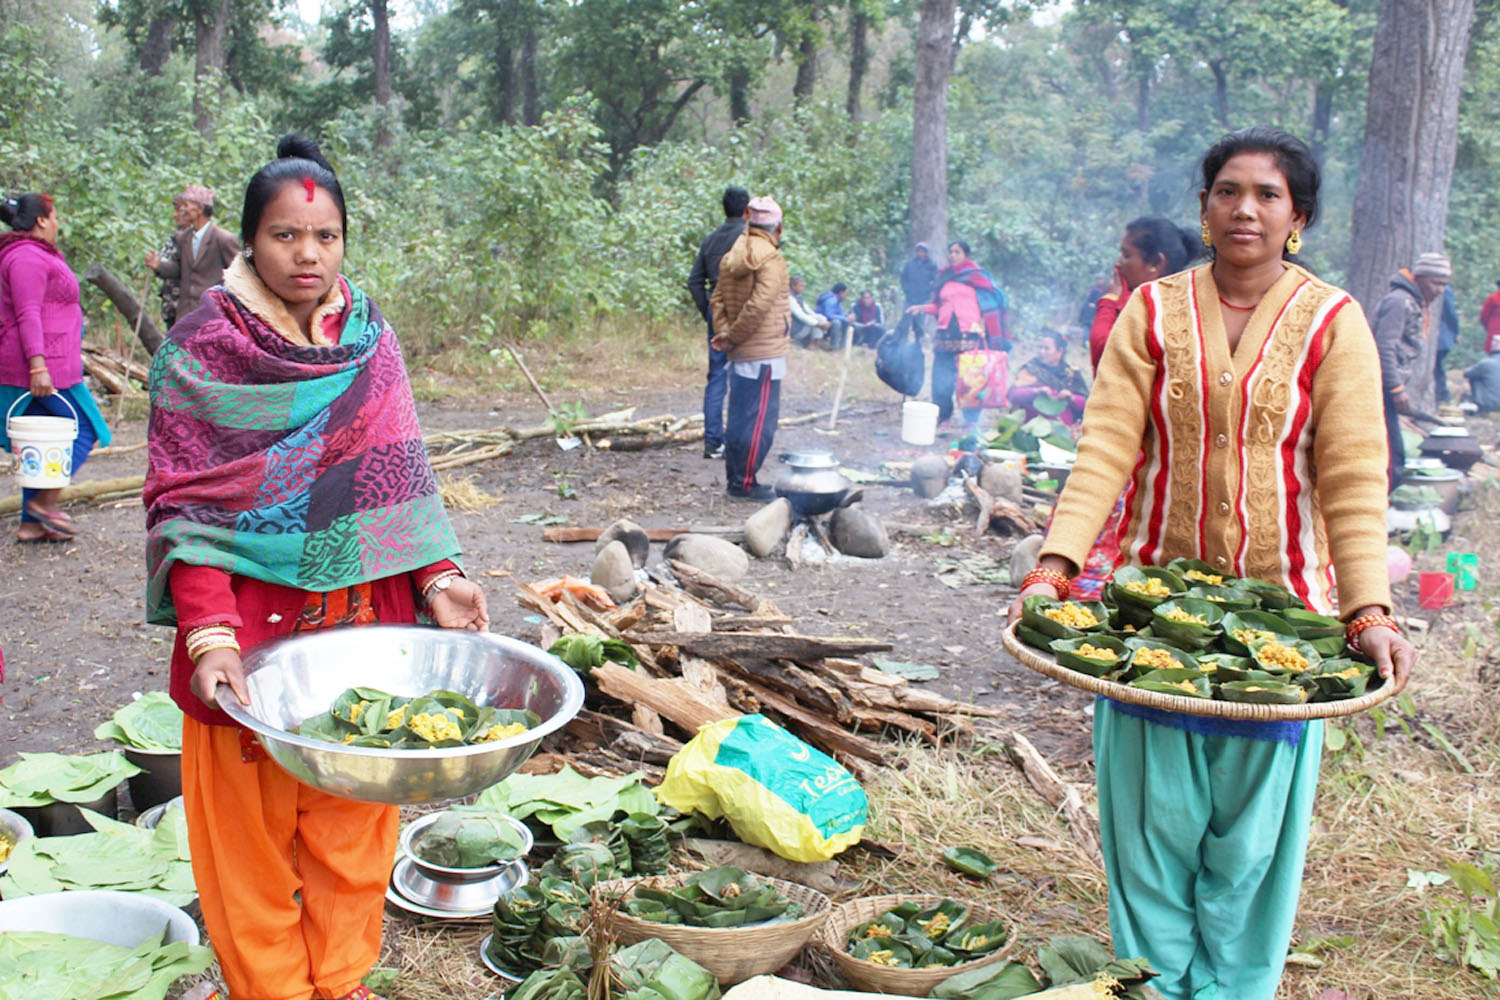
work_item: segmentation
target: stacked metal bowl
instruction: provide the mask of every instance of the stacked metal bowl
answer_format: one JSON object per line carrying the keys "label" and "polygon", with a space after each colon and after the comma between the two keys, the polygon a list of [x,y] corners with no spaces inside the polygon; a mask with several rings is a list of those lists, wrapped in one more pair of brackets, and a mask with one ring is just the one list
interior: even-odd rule
{"label": "stacked metal bowl", "polygon": [[386,895],[392,905],[413,914],[440,919],[488,918],[495,903],[502,897],[529,883],[529,869],[523,857],[533,848],[533,836],[525,825],[507,817],[506,821],[514,827],[523,845],[519,856],[511,861],[470,868],[447,867],[424,860],[416,849],[421,837],[443,815],[441,811],[421,817],[405,827],[400,840],[400,850]]}

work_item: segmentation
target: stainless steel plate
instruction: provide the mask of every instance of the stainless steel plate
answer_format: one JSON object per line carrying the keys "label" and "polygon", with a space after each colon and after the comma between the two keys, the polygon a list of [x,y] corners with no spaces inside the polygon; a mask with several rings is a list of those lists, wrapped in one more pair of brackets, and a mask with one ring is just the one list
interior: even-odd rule
{"label": "stainless steel plate", "polygon": [[[511,861],[475,868],[460,868],[438,865],[424,860],[416,852],[415,848],[424,832],[448,810],[444,810],[420,817],[407,825],[400,836],[400,849],[419,871],[436,880],[452,882],[482,882],[490,880],[515,863]],[[518,860],[530,852],[533,846],[533,835],[524,823],[507,816],[503,818],[516,829],[521,839],[522,845]]]}
{"label": "stainless steel plate", "polygon": [[492,878],[479,882],[448,882],[433,878],[418,869],[411,859],[404,857],[396,863],[391,879],[391,886],[406,902],[445,917],[469,917],[487,915],[499,898],[529,883],[529,869],[523,860],[513,862]]}

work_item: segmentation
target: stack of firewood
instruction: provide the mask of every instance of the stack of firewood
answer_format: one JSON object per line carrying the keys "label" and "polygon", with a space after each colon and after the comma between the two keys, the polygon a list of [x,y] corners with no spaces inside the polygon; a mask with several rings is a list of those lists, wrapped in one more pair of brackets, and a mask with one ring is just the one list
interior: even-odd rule
{"label": "stack of firewood", "polygon": [[106,393],[117,396],[138,391],[144,391],[149,377],[149,366],[131,358],[127,359],[90,343],[84,343],[82,350],[83,365],[85,372],[94,378]]}
{"label": "stack of firewood", "polygon": [[584,713],[572,728],[583,758],[600,768],[658,766],[703,724],[759,711],[863,776],[889,760],[889,746],[878,739],[888,730],[932,740],[946,732],[967,727],[969,718],[1005,714],[920,690],[901,677],[870,667],[852,657],[889,650],[892,644],[876,639],[802,635],[772,602],[675,561],[628,606],[610,611],[595,610],[564,589],[553,600],[527,584],[517,589],[520,604],[545,616],[543,647],[562,634],[578,632],[628,641],[641,660],[638,670],[607,662],[591,672],[601,708],[621,704],[625,711]]}

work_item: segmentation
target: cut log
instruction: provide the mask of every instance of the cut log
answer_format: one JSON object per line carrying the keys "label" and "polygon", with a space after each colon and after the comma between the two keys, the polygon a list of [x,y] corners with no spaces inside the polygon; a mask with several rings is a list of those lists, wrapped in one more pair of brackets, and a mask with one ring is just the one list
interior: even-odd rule
{"label": "cut log", "polygon": [[143,311],[143,307],[129,288],[104,265],[96,263],[90,266],[84,275],[85,280],[95,285],[108,297],[129,324],[137,328],[137,336],[149,355],[154,355],[164,339],[163,333],[150,316]]}
{"label": "cut log", "polygon": [[[551,526],[543,529],[542,540],[546,542],[564,543],[596,542],[608,527],[584,526]],[[738,526],[695,526],[678,528],[654,528],[644,529],[651,542],[665,542],[682,534],[692,533],[717,535],[723,538],[743,534],[743,528]]]}
{"label": "cut log", "polygon": [[674,646],[691,653],[710,658],[788,659],[803,662],[831,656],[845,656],[887,651],[893,648],[892,643],[866,638],[819,637],[767,632],[744,632],[697,634],[662,631],[629,633],[630,640],[656,646]]}
{"label": "cut log", "polygon": [[688,592],[719,605],[735,605],[753,613],[780,614],[779,610],[762,597],[736,584],[721,580],[702,570],[678,560],[670,560],[669,565],[673,573]]}
{"label": "cut log", "polygon": [[602,693],[631,705],[644,705],[692,735],[709,723],[737,717],[741,714],[722,700],[713,699],[690,682],[679,678],[652,678],[607,661],[590,672]]}
{"label": "cut log", "polygon": [[1071,836],[1090,858],[1102,864],[1102,856],[1098,823],[1088,811],[1078,790],[1059,776],[1025,736],[1013,731],[1007,738],[1005,746],[1009,756],[1023,772],[1034,789],[1067,819]]}
{"label": "cut log", "polygon": [[995,505],[995,500],[990,493],[979,485],[976,479],[970,476],[964,476],[964,486],[980,507],[976,517],[975,530],[976,535],[982,536],[990,530],[992,513]]}
{"label": "cut log", "polygon": [[732,866],[772,878],[777,878],[806,886],[827,894],[837,894],[855,887],[838,879],[839,865],[836,861],[805,863],[786,860],[763,848],[733,841],[715,840],[700,838],[685,838],[682,843],[683,848],[715,866]]}
{"label": "cut log", "polygon": [[[105,480],[91,481],[64,487],[60,496],[60,503],[66,503],[83,500],[92,500],[106,496],[125,493],[138,493],[144,483],[144,476],[126,476]],[[20,493],[0,499],[0,515],[18,512],[22,506]]]}

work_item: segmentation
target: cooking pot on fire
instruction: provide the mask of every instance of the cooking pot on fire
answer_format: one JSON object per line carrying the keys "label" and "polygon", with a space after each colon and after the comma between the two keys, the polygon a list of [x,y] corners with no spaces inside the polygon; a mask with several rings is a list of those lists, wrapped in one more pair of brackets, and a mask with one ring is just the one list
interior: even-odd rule
{"label": "cooking pot on fire", "polygon": [[776,495],[787,498],[798,516],[813,516],[831,511],[840,506],[854,485],[838,471],[839,463],[829,451],[803,450],[780,455],[780,460],[789,467],[774,483]]}

